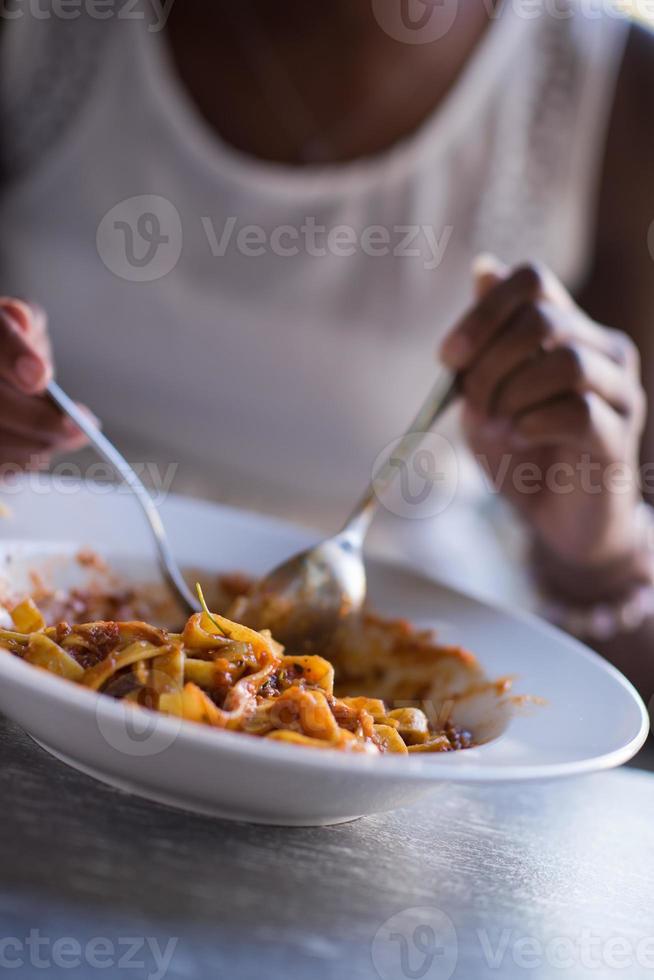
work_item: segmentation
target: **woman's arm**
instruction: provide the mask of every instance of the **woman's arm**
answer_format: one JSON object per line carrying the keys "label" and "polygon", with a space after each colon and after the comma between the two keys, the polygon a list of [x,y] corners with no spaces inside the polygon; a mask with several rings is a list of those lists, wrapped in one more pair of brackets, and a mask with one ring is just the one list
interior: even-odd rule
{"label": "woman's arm", "polygon": [[[643,382],[654,407],[654,33],[635,25],[631,31],[619,80],[609,128],[600,195],[594,259],[589,278],[578,296],[579,303],[593,319],[624,330],[633,338],[641,354]],[[654,461],[654,412],[650,412],[643,442],[643,463]],[[649,496],[654,501],[654,477]]]}
{"label": "woman's arm", "polygon": [[[654,93],[654,45],[648,33],[634,29],[626,54],[609,129],[593,269],[579,302],[575,302],[547,270],[528,266],[512,270],[490,262],[478,269],[478,300],[447,337],[440,352],[447,365],[462,373],[463,418],[471,448],[530,529],[534,543],[535,567],[545,591],[561,605],[591,608],[600,602],[618,607],[640,587],[652,587],[652,572],[637,520],[643,507],[638,483],[640,447],[645,420],[645,397],[640,378],[639,350],[642,354],[647,388],[654,384],[654,243],[649,227],[654,218],[654,141],[651,130]],[[647,698],[654,692],[654,616],[635,631],[621,633],[601,650],[633,679]],[[645,461],[654,460],[654,427],[650,426],[644,448]]]}
{"label": "woman's arm", "polygon": [[[579,297],[580,304],[594,320],[615,326],[629,333],[640,351],[642,380],[650,405],[641,448],[643,497],[654,503],[654,320],[654,33],[635,26],[630,35],[620,76],[609,130],[600,197],[594,264],[589,278]],[[628,561],[620,568],[598,568],[585,575],[556,561],[554,556],[540,563],[545,585],[570,601],[590,601],[618,593],[629,586],[638,572],[642,556],[634,555],[632,564]],[[620,635],[611,642],[592,644],[633,681],[648,701],[654,694],[654,617],[649,617],[637,631]],[[654,550],[654,539],[648,545]]]}

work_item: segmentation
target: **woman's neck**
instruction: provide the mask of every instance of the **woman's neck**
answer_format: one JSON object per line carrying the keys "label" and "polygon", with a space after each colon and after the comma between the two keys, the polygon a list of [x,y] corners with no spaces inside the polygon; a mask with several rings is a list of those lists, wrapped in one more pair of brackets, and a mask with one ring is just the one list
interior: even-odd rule
{"label": "woman's neck", "polygon": [[[331,0],[326,4],[312,4],[304,0],[287,0],[272,5],[268,0],[223,0],[208,5],[205,0],[187,0],[173,6],[167,30],[178,73],[204,116],[225,140],[242,151],[266,159],[289,164],[341,162],[378,153],[415,130],[436,107],[453,84],[489,24],[488,0],[475,0],[462,5],[453,0],[424,6],[424,17],[406,23],[397,20],[398,0]],[[425,31],[422,43],[415,43],[415,31]]]}

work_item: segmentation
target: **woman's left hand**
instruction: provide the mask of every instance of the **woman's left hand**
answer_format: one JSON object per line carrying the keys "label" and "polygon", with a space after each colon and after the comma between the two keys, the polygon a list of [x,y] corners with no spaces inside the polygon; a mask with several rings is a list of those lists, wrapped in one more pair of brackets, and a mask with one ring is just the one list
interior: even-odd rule
{"label": "woman's left hand", "polygon": [[639,351],[626,333],[592,322],[549,271],[528,264],[511,271],[487,258],[477,269],[477,302],[445,339],[440,353],[447,366],[461,373],[465,429],[471,448],[498,488],[517,508],[531,527],[537,541],[564,563],[594,568],[622,560],[636,547],[635,518],[639,499],[639,448],[646,411],[646,398],[640,382]]}

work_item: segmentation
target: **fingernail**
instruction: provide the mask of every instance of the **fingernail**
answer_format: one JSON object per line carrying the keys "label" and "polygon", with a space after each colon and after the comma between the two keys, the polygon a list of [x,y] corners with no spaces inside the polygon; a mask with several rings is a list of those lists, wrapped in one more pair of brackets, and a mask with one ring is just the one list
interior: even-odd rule
{"label": "fingernail", "polygon": [[31,389],[39,385],[43,378],[43,369],[42,365],[36,358],[26,355],[18,358],[15,364],[14,369],[16,376],[21,384]]}
{"label": "fingernail", "polygon": [[474,258],[472,265],[473,277],[478,277],[490,275],[501,277],[505,275],[507,271],[507,267],[501,260],[491,253],[481,253]]}
{"label": "fingernail", "polygon": [[6,297],[0,297],[0,308],[24,334],[29,331],[31,315],[28,305],[23,302],[14,298]]}

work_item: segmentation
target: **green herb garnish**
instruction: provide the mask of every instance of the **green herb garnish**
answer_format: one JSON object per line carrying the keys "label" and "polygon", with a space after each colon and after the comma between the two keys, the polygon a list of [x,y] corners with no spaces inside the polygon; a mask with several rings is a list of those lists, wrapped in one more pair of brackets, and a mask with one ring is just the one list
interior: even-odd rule
{"label": "green herb garnish", "polygon": [[220,635],[230,638],[228,633],[217,621],[209,610],[200,584],[196,582],[196,591],[205,615],[207,616],[210,621],[218,631]]}

